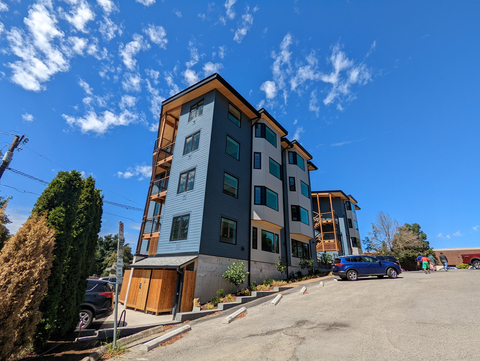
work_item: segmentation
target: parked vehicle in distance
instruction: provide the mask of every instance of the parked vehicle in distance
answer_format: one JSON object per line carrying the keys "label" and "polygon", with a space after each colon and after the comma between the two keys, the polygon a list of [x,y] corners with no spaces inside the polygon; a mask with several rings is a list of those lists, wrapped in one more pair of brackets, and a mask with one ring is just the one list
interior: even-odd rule
{"label": "parked vehicle in distance", "polygon": [[115,290],[116,281],[116,277],[101,277],[100,280],[103,280],[108,282],[111,287],[112,285],[112,290]]}
{"label": "parked vehicle in distance", "polygon": [[396,263],[401,269],[401,266],[399,260],[394,256],[390,255],[377,255],[373,257],[380,261],[387,261]]}
{"label": "parked vehicle in distance", "polygon": [[103,280],[92,279],[88,279],[85,300],[80,306],[80,323],[83,319],[82,329],[88,328],[91,324],[93,320],[109,316],[113,311],[113,295],[114,295],[108,282]]}
{"label": "parked vehicle in distance", "polygon": [[332,274],[339,277],[344,280],[356,281],[358,277],[371,276],[377,276],[378,278],[382,278],[386,275],[390,278],[395,278],[402,272],[400,266],[394,262],[386,261],[382,261],[370,256],[362,255],[349,255],[335,258],[333,263]]}
{"label": "parked vehicle in distance", "polygon": [[469,264],[477,269],[480,269],[480,254],[467,254],[463,255],[463,253],[461,256],[464,264]]}

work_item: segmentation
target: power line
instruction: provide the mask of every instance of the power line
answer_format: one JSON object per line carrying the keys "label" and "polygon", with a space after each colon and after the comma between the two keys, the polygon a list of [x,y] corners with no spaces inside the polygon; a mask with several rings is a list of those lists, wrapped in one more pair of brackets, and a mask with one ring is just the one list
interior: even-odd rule
{"label": "power line", "polygon": [[40,179],[27,174],[17,170],[10,168],[5,168],[8,170],[13,172],[14,173],[18,174],[36,181],[46,185],[50,184],[49,183]]}
{"label": "power line", "polygon": [[3,186],[14,189],[15,190],[20,193],[30,193],[35,195],[39,195],[39,194],[32,192],[24,190],[20,190],[14,187],[10,186],[9,186],[5,184],[0,183],[1,186]]}
{"label": "power line", "polygon": [[143,209],[126,205],[121,204],[108,201],[105,200],[102,202],[113,205],[120,207],[122,207],[130,210],[143,211]]}
{"label": "power line", "polygon": [[110,213],[106,212],[103,212],[103,214],[106,214],[119,217],[120,218],[122,218],[130,220],[136,223],[142,223],[137,221],[136,221],[133,219],[126,217]]}

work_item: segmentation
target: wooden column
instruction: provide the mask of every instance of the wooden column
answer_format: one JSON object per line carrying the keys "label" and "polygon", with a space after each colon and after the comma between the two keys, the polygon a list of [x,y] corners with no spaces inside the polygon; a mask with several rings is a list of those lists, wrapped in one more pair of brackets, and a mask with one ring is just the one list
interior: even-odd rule
{"label": "wooden column", "polygon": [[337,239],[336,228],[335,215],[332,202],[332,197],[330,192],[329,194],[329,198],[331,210],[333,226],[334,237],[335,243],[338,249]]}
{"label": "wooden column", "polygon": [[324,253],[325,251],[325,246],[323,230],[322,221],[321,210],[320,205],[319,196],[317,193],[317,207],[319,216],[320,228],[322,242],[322,249]]}

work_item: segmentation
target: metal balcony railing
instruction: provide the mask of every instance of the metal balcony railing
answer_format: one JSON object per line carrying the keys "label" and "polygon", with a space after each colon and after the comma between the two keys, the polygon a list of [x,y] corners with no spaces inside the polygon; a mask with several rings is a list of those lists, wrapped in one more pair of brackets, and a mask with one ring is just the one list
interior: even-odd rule
{"label": "metal balcony railing", "polygon": [[140,254],[148,254],[150,242],[150,240],[146,239],[142,239],[141,247],[140,250]]}
{"label": "metal balcony railing", "polygon": [[158,152],[157,161],[157,162],[162,161],[169,157],[173,155],[173,154],[175,143],[169,143],[169,144],[161,148],[158,148],[154,151]]}
{"label": "metal balcony railing", "polygon": [[155,217],[146,219],[145,224],[144,231],[143,234],[150,233],[160,232],[161,224],[161,216],[159,216]]}
{"label": "metal balcony railing", "polygon": [[163,192],[167,190],[169,178],[169,176],[168,176],[166,177],[165,177],[155,181],[152,187],[152,196]]}

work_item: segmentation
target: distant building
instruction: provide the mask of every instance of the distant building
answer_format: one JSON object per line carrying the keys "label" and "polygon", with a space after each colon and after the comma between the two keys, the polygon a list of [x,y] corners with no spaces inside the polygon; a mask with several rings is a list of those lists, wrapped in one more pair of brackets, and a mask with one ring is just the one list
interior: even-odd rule
{"label": "distant building", "polygon": [[439,260],[440,251],[441,252],[447,257],[449,266],[456,266],[463,263],[463,261],[461,255],[464,254],[480,254],[480,250],[479,246],[474,248],[460,248],[438,249],[434,249],[435,253],[435,257]]}
{"label": "distant building", "polygon": [[289,272],[300,271],[299,262],[303,257],[316,259],[310,190],[310,172],[317,169],[311,161],[313,157],[298,142],[287,140],[287,132],[265,109],[257,110],[217,73],[163,101],[158,134],[153,151],[152,175],[136,255],[124,282],[129,284],[121,296],[129,307],[154,312],[169,312],[180,304],[180,311],[191,311],[193,298],[200,298],[201,302],[209,301],[219,288],[229,292],[235,289],[221,276],[228,266],[238,260],[245,264],[245,269],[250,272],[249,281],[262,282],[265,276],[279,278],[275,264],[282,256],[287,262]]}
{"label": "distant building", "polygon": [[360,210],[356,200],[352,195],[347,195],[341,190],[333,191],[312,191],[313,214],[315,233],[317,256],[326,251],[333,255],[339,255],[358,254],[362,253],[360,238],[360,234],[358,225],[356,211]]}

